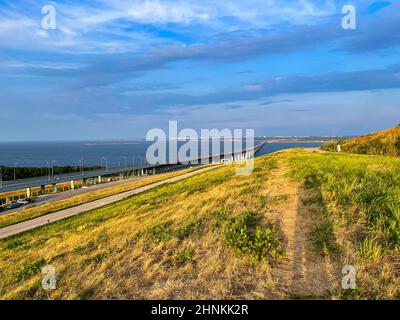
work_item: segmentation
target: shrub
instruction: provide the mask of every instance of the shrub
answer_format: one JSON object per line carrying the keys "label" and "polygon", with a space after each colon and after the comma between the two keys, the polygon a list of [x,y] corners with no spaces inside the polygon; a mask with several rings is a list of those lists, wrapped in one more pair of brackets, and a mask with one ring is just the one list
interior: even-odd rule
{"label": "shrub", "polygon": [[32,263],[25,266],[23,266],[17,270],[15,274],[15,278],[16,282],[20,282],[25,280],[35,275],[40,272],[41,272],[42,267],[44,267],[47,263],[45,259],[41,258],[41,259],[36,260]]}
{"label": "shrub", "polygon": [[155,226],[148,229],[147,228],[147,233],[153,241],[159,242],[168,241],[172,237],[170,232],[169,227],[171,224],[171,222],[164,222]]}
{"label": "shrub", "polygon": [[16,239],[14,239],[6,243],[6,248],[10,250],[16,249],[17,248],[26,244],[26,243],[27,242]]}
{"label": "shrub", "polygon": [[223,235],[224,241],[228,246],[232,248],[234,252],[249,255],[254,262],[265,261],[269,258],[275,259],[280,257],[282,253],[279,238],[277,235],[276,229],[274,225],[269,225],[262,229],[259,225],[260,218],[253,214],[246,213],[229,221],[225,227]]}
{"label": "shrub", "polygon": [[229,216],[229,211],[228,213],[227,209],[222,207],[214,211],[207,214],[206,218],[211,219],[211,223],[212,227],[214,230],[218,230],[227,220]]}
{"label": "shrub", "polygon": [[188,224],[178,229],[177,228],[176,235],[179,240],[183,240],[187,238],[192,234],[200,231],[202,224],[202,220],[198,220],[198,221]]}
{"label": "shrub", "polygon": [[175,264],[180,265],[182,265],[192,260],[193,258],[193,251],[191,250],[185,250],[180,252],[179,252],[174,255],[174,260]]}
{"label": "shrub", "polygon": [[330,141],[320,146],[321,150],[333,152],[335,152],[337,151],[337,147],[340,142],[338,141]]}

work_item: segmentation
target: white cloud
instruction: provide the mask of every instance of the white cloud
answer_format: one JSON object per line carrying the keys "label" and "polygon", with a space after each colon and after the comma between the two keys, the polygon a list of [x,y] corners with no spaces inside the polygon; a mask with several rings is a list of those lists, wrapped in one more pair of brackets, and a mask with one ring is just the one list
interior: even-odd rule
{"label": "white cloud", "polygon": [[248,84],[250,85],[245,85],[243,89],[248,92],[263,92],[261,91],[265,90],[264,86],[259,84]]}
{"label": "white cloud", "polygon": [[76,70],[85,67],[85,65],[84,64],[62,63],[52,63],[48,62],[44,63],[38,62],[34,62],[24,61],[24,62],[13,60],[8,60],[3,58],[0,62],[0,69],[17,69],[30,68],[41,69],[64,70]]}
{"label": "white cloud", "polygon": [[91,53],[134,52],[150,46],[167,43],[172,44],[178,41],[173,39],[163,39],[149,32],[132,27],[132,23],[161,25],[174,24],[179,33],[179,25],[186,27],[190,25],[201,26],[201,31],[207,35],[252,28],[265,28],[277,23],[286,22],[290,24],[309,24],[316,19],[333,13],[336,9],[331,0],[300,0],[292,1],[260,0],[238,1],[215,0],[191,1],[175,0],[99,0],[90,5],[80,2],[56,3],[57,17],[57,31],[45,33],[40,27],[41,7],[34,1],[28,1],[19,5],[14,3],[4,7],[0,6],[0,47],[11,48],[25,48],[33,50],[66,51],[72,53]]}

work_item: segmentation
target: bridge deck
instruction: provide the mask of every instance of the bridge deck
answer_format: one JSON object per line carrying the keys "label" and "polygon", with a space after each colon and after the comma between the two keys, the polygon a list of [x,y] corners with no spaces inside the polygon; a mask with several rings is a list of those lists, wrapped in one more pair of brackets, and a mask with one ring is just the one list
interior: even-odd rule
{"label": "bridge deck", "polygon": [[209,157],[190,160],[188,164],[179,163],[171,164],[169,163],[152,165],[148,164],[137,165],[137,166],[113,168],[101,170],[96,170],[79,173],[71,173],[54,176],[49,178],[48,176],[24,179],[20,179],[13,181],[2,181],[0,188],[0,193],[21,190],[23,189],[39,187],[47,185],[54,185],[67,182],[95,178],[101,176],[109,176],[144,170],[158,170],[170,166],[175,168],[180,167],[185,167],[189,165],[193,165],[195,162],[203,164],[212,162],[218,159],[220,160],[226,158],[249,152],[257,153],[265,143],[264,142],[252,148],[246,149],[230,154],[224,154],[214,155]]}

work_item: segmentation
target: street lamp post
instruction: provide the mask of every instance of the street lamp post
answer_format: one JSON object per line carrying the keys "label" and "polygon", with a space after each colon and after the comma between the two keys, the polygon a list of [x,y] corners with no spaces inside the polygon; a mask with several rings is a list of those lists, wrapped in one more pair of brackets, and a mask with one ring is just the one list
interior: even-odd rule
{"label": "street lamp post", "polygon": [[56,161],[57,160],[52,160],[51,164],[52,164],[51,168],[52,168],[51,172],[51,176],[54,177],[54,164]]}
{"label": "street lamp post", "polygon": [[108,162],[107,158],[103,157],[102,160],[104,160],[106,165],[106,172],[108,172]]}
{"label": "street lamp post", "polygon": [[125,161],[125,170],[127,167],[127,157],[123,156],[120,156],[118,162],[119,160],[119,168],[123,167],[122,166],[121,163],[121,159],[124,159]]}
{"label": "street lamp post", "polygon": [[125,169],[127,169],[127,157],[120,157],[125,160]]}
{"label": "street lamp post", "polygon": [[14,165],[14,182],[16,179],[16,165],[18,165],[18,162],[15,162]]}
{"label": "street lamp post", "polygon": [[50,182],[51,178],[50,163],[48,162],[46,162],[48,169],[48,179]]}
{"label": "street lamp post", "polygon": [[80,166],[80,168],[81,176],[83,176],[83,159],[81,159],[79,160]]}

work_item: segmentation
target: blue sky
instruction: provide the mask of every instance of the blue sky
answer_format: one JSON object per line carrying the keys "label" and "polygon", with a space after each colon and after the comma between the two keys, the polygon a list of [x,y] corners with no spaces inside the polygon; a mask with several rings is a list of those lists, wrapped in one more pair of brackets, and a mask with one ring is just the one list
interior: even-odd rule
{"label": "blue sky", "polygon": [[[0,1],[0,141],[31,140],[121,139],[143,138],[150,128],[167,128],[169,120],[177,120],[180,128],[254,128],[257,135],[352,135],[388,128],[400,122],[400,1],[269,0],[227,1],[216,0],[189,1],[132,1],[114,0],[80,1]],[[57,14],[57,30],[41,29],[42,5],[54,4]],[[357,8],[357,30],[345,30],[341,28],[342,7],[349,4]]]}

